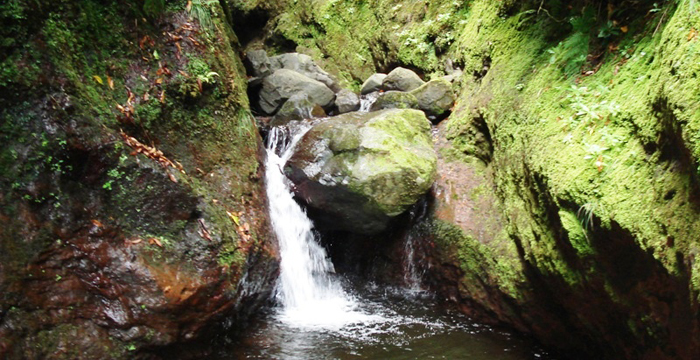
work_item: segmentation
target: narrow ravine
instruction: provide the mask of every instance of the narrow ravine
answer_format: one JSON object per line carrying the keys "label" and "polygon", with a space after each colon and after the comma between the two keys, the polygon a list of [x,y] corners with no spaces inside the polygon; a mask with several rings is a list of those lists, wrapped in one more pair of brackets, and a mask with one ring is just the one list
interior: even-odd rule
{"label": "narrow ravine", "polygon": [[[546,353],[509,333],[496,331],[488,327],[474,323],[464,316],[442,310],[435,304],[429,293],[421,289],[419,275],[415,270],[412,239],[408,238],[405,244],[404,287],[396,287],[360,280],[353,275],[342,276],[335,273],[333,265],[324,248],[320,245],[312,223],[305,211],[294,199],[289,180],[283,174],[284,165],[293,154],[295,146],[312,125],[308,122],[293,122],[286,126],[272,128],[267,143],[266,181],[272,224],[280,245],[281,264],[275,297],[276,305],[254,323],[241,341],[220,351],[217,358],[226,359],[342,359],[346,358],[387,359],[427,358],[512,359],[549,358]],[[362,98],[363,108],[369,108],[374,97]]]}

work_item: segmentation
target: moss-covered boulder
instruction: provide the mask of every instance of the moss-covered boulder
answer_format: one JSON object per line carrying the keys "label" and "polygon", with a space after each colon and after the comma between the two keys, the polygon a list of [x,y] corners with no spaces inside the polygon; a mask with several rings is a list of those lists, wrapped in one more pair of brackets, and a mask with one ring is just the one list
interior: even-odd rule
{"label": "moss-covered boulder", "polygon": [[369,109],[372,111],[376,111],[386,109],[418,109],[418,100],[414,95],[408,92],[396,91],[386,91],[388,92],[381,93]]}
{"label": "moss-covered boulder", "polygon": [[331,230],[339,230],[367,234],[374,234],[385,230],[390,220],[403,212],[418,200],[431,187],[436,175],[436,156],[430,136],[430,124],[421,111],[393,109],[369,113],[349,113],[320,122],[305,134],[299,144],[296,152],[285,167],[285,172],[295,185],[295,192],[309,207],[318,227]]}
{"label": "moss-covered boulder", "polygon": [[445,79],[436,79],[428,82],[411,92],[411,94],[416,96],[418,108],[422,110],[430,117],[438,119],[443,118],[447,115],[454,104],[455,100],[455,95],[452,89],[451,83]]}

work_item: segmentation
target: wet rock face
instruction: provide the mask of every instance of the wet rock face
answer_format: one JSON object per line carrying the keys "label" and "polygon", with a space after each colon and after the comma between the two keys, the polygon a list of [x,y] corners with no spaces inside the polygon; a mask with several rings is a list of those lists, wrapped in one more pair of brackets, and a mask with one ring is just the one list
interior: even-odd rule
{"label": "wet rock face", "polygon": [[430,124],[421,111],[393,109],[369,113],[348,113],[316,124],[301,140],[297,150],[285,168],[285,172],[295,185],[295,194],[309,206],[311,215],[320,229],[347,231],[364,234],[375,234],[384,230],[390,219],[400,214],[417,201],[430,187],[436,175],[436,157],[430,137]]}
{"label": "wet rock face", "polygon": [[[239,328],[246,316],[268,298],[276,277],[278,260],[269,225],[260,164],[264,152],[253,128],[244,100],[245,76],[235,71],[242,66],[231,50],[224,23],[216,23],[215,37],[224,41],[212,42],[192,27],[185,12],[163,14],[158,24],[163,31],[122,25],[135,23],[127,4],[111,2],[119,11],[95,3],[91,8],[99,19],[123,16],[97,34],[87,34],[80,2],[72,6],[42,8],[55,23],[37,23],[38,34],[28,34],[27,47],[12,48],[19,59],[29,53],[41,55],[42,78],[4,79],[0,89],[0,226],[0,359],[114,359],[157,358],[160,353],[199,339],[223,322]],[[44,46],[56,22],[64,25],[59,38],[76,46],[96,35],[102,52],[74,51],[70,60]],[[95,64],[113,63],[119,72],[86,81],[82,74],[96,73]],[[182,42],[175,52],[169,35],[177,30],[213,52]],[[136,56],[146,48],[149,54],[157,52],[163,67],[159,69],[152,58]],[[136,39],[148,34],[141,46]],[[187,72],[188,78],[174,75]]]}
{"label": "wet rock face", "polygon": [[309,119],[326,116],[324,109],[319,105],[310,100],[306,93],[296,93],[289,98],[282,106],[278,112],[271,119],[269,126],[273,127],[286,125],[290,121]]}

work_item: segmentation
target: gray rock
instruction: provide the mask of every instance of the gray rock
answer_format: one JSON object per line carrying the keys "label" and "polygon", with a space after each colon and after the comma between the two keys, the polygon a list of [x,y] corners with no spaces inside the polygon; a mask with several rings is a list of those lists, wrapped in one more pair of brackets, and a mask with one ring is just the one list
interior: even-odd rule
{"label": "gray rock", "polygon": [[360,98],[355,93],[348,89],[342,89],[336,94],[336,98],[335,103],[338,110],[339,114],[357,111],[360,109]]}
{"label": "gray rock", "polygon": [[273,71],[270,66],[270,61],[265,50],[252,50],[246,52],[246,62],[250,70],[252,70],[252,76],[257,78],[261,78],[270,75]]}
{"label": "gray rock", "polygon": [[322,83],[335,92],[337,92],[341,89],[334,78],[315,63],[313,59],[308,55],[297,53],[287,53],[269,58],[270,68],[273,72],[280,69],[286,69],[295,71],[317,81]]}
{"label": "gray rock", "polygon": [[276,71],[271,75],[264,78],[259,97],[259,105],[261,110],[266,114],[271,115],[275,114],[285,101],[298,93],[305,93],[310,101],[326,109],[330,108],[333,104],[335,97],[334,92],[322,83],[292,70],[285,69],[281,69]]}
{"label": "gray rock", "polygon": [[418,109],[418,99],[412,94],[407,92],[395,91],[386,91],[388,92],[381,93],[377,99],[372,105],[370,111],[376,111],[386,109]]}
{"label": "gray rock", "polygon": [[309,119],[319,117],[325,117],[326,115],[325,111],[317,104],[311,101],[306,93],[296,93],[289,98],[272,118],[269,125],[272,127],[284,125],[288,123],[289,121]]}
{"label": "gray rock", "polygon": [[429,116],[439,118],[448,113],[454,104],[455,96],[450,82],[442,78],[429,81],[420,87],[412,91],[411,94],[414,95],[418,103],[418,108],[424,111]]}
{"label": "gray rock", "polygon": [[409,109],[393,109],[369,113],[354,112],[345,114],[320,122],[305,134],[297,146],[297,150],[285,167],[284,171],[295,185],[294,191],[301,200],[307,203],[309,212],[318,228],[364,234],[375,234],[385,230],[390,220],[405,211],[430,189],[437,173],[437,157],[432,143],[429,122],[421,111]]}
{"label": "gray rock", "polygon": [[375,73],[366,80],[363,84],[360,93],[364,95],[380,90],[383,82],[387,75],[382,73]]}
{"label": "gray rock", "polygon": [[416,73],[408,69],[400,67],[397,67],[388,74],[387,77],[383,80],[382,87],[385,90],[411,91],[419,87],[425,83]]}
{"label": "gray rock", "polygon": [[443,76],[442,78],[450,82],[450,83],[454,83],[459,80],[460,80],[463,74],[463,71],[459,69],[458,69],[456,70],[455,70],[450,74]]}

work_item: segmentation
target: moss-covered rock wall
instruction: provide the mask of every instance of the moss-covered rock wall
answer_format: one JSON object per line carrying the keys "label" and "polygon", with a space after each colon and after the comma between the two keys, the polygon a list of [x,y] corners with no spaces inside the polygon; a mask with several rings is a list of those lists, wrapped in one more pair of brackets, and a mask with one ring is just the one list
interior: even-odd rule
{"label": "moss-covered rock wall", "polygon": [[[431,218],[414,231],[423,236],[430,283],[446,298],[454,301],[470,314],[517,327],[553,347],[608,358],[697,358],[700,354],[698,313],[699,269],[696,259],[699,243],[698,173],[700,106],[698,94],[700,5],[693,1],[493,1],[301,0],[282,4],[270,14],[265,30],[247,46],[300,50],[315,57],[347,84],[357,86],[373,72],[401,64],[421,71],[426,78],[443,75],[447,59],[465,71],[457,86],[460,95],[451,117],[439,125],[440,162]],[[263,8],[253,2],[245,8],[232,2],[243,13]]]}
{"label": "moss-covered rock wall", "polygon": [[202,337],[225,319],[240,327],[246,315],[269,296],[277,268],[277,251],[270,235],[260,162],[264,153],[248,107],[245,72],[238,56],[238,41],[218,1],[60,1],[50,2],[10,0],[0,4],[0,142],[0,358],[150,358]]}

